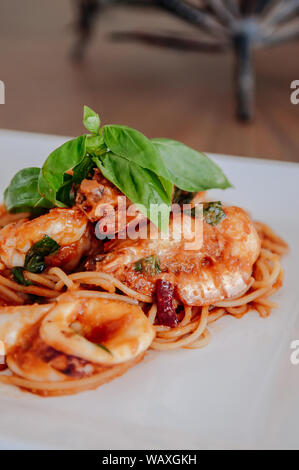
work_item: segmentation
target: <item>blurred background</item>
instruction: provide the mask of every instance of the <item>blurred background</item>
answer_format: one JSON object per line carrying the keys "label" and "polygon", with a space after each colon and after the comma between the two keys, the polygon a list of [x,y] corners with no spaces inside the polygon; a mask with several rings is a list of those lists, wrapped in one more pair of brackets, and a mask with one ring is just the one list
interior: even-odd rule
{"label": "blurred background", "polygon": [[93,32],[82,60],[71,59],[76,38],[75,23],[78,18],[78,2],[69,0],[0,0],[0,44],[1,64],[0,79],[6,84],[5,105],[0,105],[0,128],[71,136],[84,132],[81,122],[83,104],[87,104],[99,113],[103,122],[126,124],[139,129],[150,137],[167,137],[177,139],[201,151],[292,161],[299,161],[299,105],[292,105],[290,99],[292,80],[299,80],[298,42],[291,41],[271,48],[261,48],[252,53],[256,79],[255,108],[252,121],[246,122],[236,118],[236,111],[233,49],[220,53],[179,50],[131,41],[124,37],[113,38],[112,33],[137,31],[153,33],[171,32],[172,36],[198,38],[199,28],[160,8],[146,8],[123,5],[106,6],[95,19]]}

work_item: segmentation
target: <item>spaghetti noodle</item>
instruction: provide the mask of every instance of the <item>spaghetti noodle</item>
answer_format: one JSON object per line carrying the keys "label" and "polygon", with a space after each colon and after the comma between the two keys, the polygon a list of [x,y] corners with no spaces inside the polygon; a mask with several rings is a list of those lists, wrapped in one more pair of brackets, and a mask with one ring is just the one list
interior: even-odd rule
{"label": "spaghetti noodle", "polygon": [[253,223],[248,213],[238,206],[223,206],[221,201],[207,201],[202,190],[230,188],[231,184],[221,169],[206,156],[178,142],[164,139],[149,139],[133,128],[110,125],[101,127],[100,118],[92,109],[84,106],[83,123],[89,132],[65,143],[50,154],[41,168],[32,167],[21,170],[13,177],[4,194],[4,206],[0,206],[0,338],[6,348],[7,371],[0,375],[0,382],[9,383],[42,395],[62,395],[94,388],[120,375],[141,360],[148,349],[159,351],[202,348],[211,341],[210,324],[227,315],[240,318],[251,310],[256,310],[261,317],[268,317],[277,304],[269,298],[283,285],[283,271],[280,259],[288,250],[287,244],[264,223]]}
{"label": "spaghetti noodle", "polygon": [[[22,286],[11,279],[8,271],[3,271],[0,275],[0,296],[7,305],[23,305],[30,302],[30,295],[38,296],[42,302],[46,303],[59,301],[61,295],[66,292],[71,292],[76,298],[95,298],[126,302],[124,303],[141,306],[155,330],[155,338],[151,345],[152,350],[164,351],[182,348],[189,349],[201,348],[207,345],[212,338],[208,326],[225,315],[232,315],[236,318],[240,318],[251,310],[256,310],[261,317],[267,317],[277,305],[268,298],[282,286],[283,278],[283,270],[280,257],[287,252],[287,244],[266,225],[261,223],[255,223],[262,243],[260,254],[253,268],[252,277],[246,292],[236,298],[221,301],[213,305],[207,305],[200,307],[181,305],[178,315],[178,325],[172,328],[157,323],[157,306],[153,297],[135,291],[110,274],[92,271],[77,272],[69,274],[57,267],[47,269],[43,274],[35,274],[24,271],[24,278],[35,285]],[[42,395],[60,395],[78,392],[96,387],[122,374],[133,365],[141,360],[143,354],[131,361],[107,368],[88,377],[52,382],[43,381],[38,382],[21,377],[15,374],[9,375],[0,375],[0,382],[12,384]],[[0,224],[10,219],[4,213],[0,219]]]}
{"label": "spaghetti noodle", "polygon": [[[205,327],[197,338],[199,327],[203,325],[203,309],[206,313],[206,307],[192,307],[185,305],[178,326],[174,328],[165,326],[155,325],[157,309],[151,297],[132,290],[113,276],[105,273],[97,272],[79,272],[68,275],[60,268],[50,268],[46,274],[34,274],[24,271],[25,278],[35,282],[37,286],[21,286],[7,277],[0,275],[0,295],[6,300],[21,304],[25,302],[25,298],[20,294],[32,294],[43,297],[48,300],[57,299],[64,289],[74,290],[74,294],[79,296],[109,298],[114,299],[121,299],[126,302],[136,303],[140,302],[152,305],[148,313],[148,317],[155,326],[157,336],[151,348],[158,349],[173,349],[190,346],[194,347],[194,343],[202,345],[198,341],[198,337],[203,336],[207,338],[207,334],[203,335],[207,325],[212,322],[227,314],[241,317],[250,310],[257,310],[262,317],[270,316],[271,310],[278,305],[268,299],[281,287],[283,279],[283,270],[280,259],[280,254],[286,252],[287,246],[284,241],[274,234],[271,229],[263,224],[258,224],[259,232],[263,225],[262,240],[262,247],[260,255],[254,266],[252,279],[248,290],[241,296],[235,299],[226,300],[213,305],[207,306],[208,312]],[[81,285],[93,286],[94,290],[81,289]],[[116,289],[122,292],[122,295],[115,294]],[[272,252],[267,248],[271,244]],[[95,289],[102,288],[102,292]],[[197,333],[195,338],[193,332]]]}

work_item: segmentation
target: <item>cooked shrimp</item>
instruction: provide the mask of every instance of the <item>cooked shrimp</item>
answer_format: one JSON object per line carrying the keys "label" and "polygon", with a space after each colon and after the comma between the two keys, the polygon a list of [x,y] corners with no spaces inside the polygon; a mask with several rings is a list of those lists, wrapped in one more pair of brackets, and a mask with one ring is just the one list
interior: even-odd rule
{"label": "cooked shrimp", "polygon": [[[39,242],[46,234],[59,244],[61,248],[56,256],[56,265],[63,265],[70,269],[74,267],[84,252],[90,249],[90,237],[88,233],[88,220],[79,209],[53,209],[47,214],[32,220],[24,220],[5,226],[0,232],[0,267],[12,268],[18,266],[24,266],[25,256],[34,243]],[[53,261],[48,263],[53,265]]]}
{"label": "cooked shrimp", "polygon": [[[89,299],[66,293],[53,304],[42,306],[35,305],[26,307],[4,307],[0,316],[0,340],[4,342],[7,356],[6,362],[10,370],[19,376],[32,381],[41,382],[46,380],[50,382],[61,382],[103,373],[103,382],[107,376],[110,380],[123,373],[130,367],[141,360],[146,350],[150,347],[155,335],[154,329],[140,307],[120,301],[104,299]],[[112,371],[107,375],[108,367]]]}
{"label": "cooked shrimp", "polygon": [[[199,306],[212,304],[224,299],[232,298],[241,294],[249,288],[251,280],[252,268],[260,252],[260,239],[251,220],[245,211],[237,207],[225,207],[224,211],[226,215],[225,219],[213,226],[203,222],[203,232],[195,235],[200,238],[199,249],[186,250],[186,241],[175,236],[176,229],[170,231],[170,236],[166,239],[156,239],[118,240],[108,243],[109,254],[99,256],[96,265],[96,270],[112,274],[129,287],[144,294],[153,295],[157,279],[166,279],[176,287],[176,295],[179,301],[189,305]],[[136,268],[136,262],[154,255],[158,258],[161,272],[156,274],[143,272]],[[178,223],[179,214],[174,214],[169,227],[174,228]],[[187,224],[186,232],[194,229],[194,217],[191,224]]]}

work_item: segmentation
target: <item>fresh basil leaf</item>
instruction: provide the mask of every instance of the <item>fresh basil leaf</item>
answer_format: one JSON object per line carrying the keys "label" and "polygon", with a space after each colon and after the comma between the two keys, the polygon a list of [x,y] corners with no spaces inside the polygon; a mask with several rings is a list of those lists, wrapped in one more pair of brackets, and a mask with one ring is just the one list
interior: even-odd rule
{"label": "fresh basil leaf", "polygon": [[127,126],[117,125],[107,125],[102,128],[104,133],[104,141],[108,149],[112,151],[115,154],[127,159],[128,160],[137,164],[143,168],[148,169],[169,181],[169,174],[159,153],[149,139],[140,132]]}
{"label": "fresh basil leaf", "polygon": [[115,125],[108,125],[103,127],[104,139],[107,148],[113,152],[113,153],[137,164],[143,168],[151,170],[157,175],[158,175],[165,190],[169,197],[171,197],[173,189],[173,183],[169,180],[169,176],[162,159],[148,138],[138,131],[127,126]]}
{"label": "fresh basil leaf", "polygon": [[152,276],[156,275],[160,273],[161,273],[160,262],[159,258],[155,255],[153,255],[141,259],[136,262],[134,266],[134,270],[137,272],[141,272],[147,275]]}
{"label": "fresh basil leaf", "polygon": [[6,207],[9,212],[32,212],[33,208],[37,207],[43,209],[49,209],[53,207],[53,204],[49,201],[41,197],[38,191],[38,181],[40,172],[40,168],[34,167],[26,168],[20,171],[15,175],[6,189],[4,195],[4,202]]}
{"label": "fresh basil leaf", "polygon": [[[147,169],[143,168],[137,164],[119,156],[109,152],[104,155],[93,159],[105,178],[112,182],[122,193],[126,195],[131,202],[136,205],[141,211],[146,216],[163,231],[167,230],[169,220],[170,204],[170,199],[157,175]],[[155,205],[156,210],[150,208]]]}
{"label": "fresh basil leaf", "polygon": [[73,177],[71,174],[65,173],[64,176],[64,182],[62,186],[60,188],[57,193],[57,200],[61,201],[66,206],[70,207],[74,205],[75,200],[73,188]]}
{"label": "fresh basil leaf", "polygon": [[95,343],[97,347],[98,346],[99,347],[111,355],[113,355],[112,353],[107,347],[100,343]]}
{"label": "fresh basil leaf", "polygon": [[192,149],[182,143],[169,139],[160,138],[151,140],[163,160],[169,175],[169,180],[179,188],[189,192],[202,191],[215,188],[225,189],[232,186],[220,168],[210,159],[205,155]]}
{"label": "fresh basil leaf", "polygon": [[37,254],[33,255],[31,255],[30,258],[27,259],[25,263],[25,269],[33,273],[42,273],[46,268],[45,262],[44,261],[44,257]]}
{"label": "fresh basil leaf", "polygon": [[107,146],[105,145],[103,135],[91,135],[86,137],[86,152],[90,155],[95,156],[99,156],[107,152]]}
{"label": "fresh basil leaf", "polygon": [[87,178],[92,172],[95,165],[92,159],[89,155],[86,155],[82,161],[74,168],[72,174],[66,173],[64,175],[64,183],[60,188],[57,193],[57,200],[69,207],[73,206],[75,203],[75,192],[74,185],[80,185],[83,179]]}
{"label": "fresh basil leaf", "polygon": [[164,188],[164,189],[170,200],[172,199],[173,189],[174,191],[174,186],[172,182],[165,178],[161,176],[159,176],[159,178]]}
{"label": "fresh basil leaf", "polygon": [[66,172],[81,163],[85,156],[86,152],[86,135],[82,135],[65,143],[50,154],[43,166],[39,178],[39,191],[41,195],[49,200],[59,207],[65,207],[65,204],[57,199],[57,193],[64,183],[64,176]]}
{"label": "fresh basil leaf", "polygon": [[45,235],[42,239],[33,245],[26,255],[25,260],[24,269],[30,272],[35,273],[39,273],[43,272],[46,267],[45,262],[45,257],[56,252],[61,247],[57,242],[47,235]]}
{"label": "fresh basil leaf", "polygon": [[79,184],[92,173],[92,171],[95,165],[93,160],[92,159],[89,155],[86,155],[82,161],[73,169],[73,177],[72,179],[74,184],[77,185]]}
{"label": "fresh basil leaf", "polygon": [[63,203],[64,202],[58,200],[58,198],[57,194],[63,185],[63,181],[60,186],[54,191],[49,185],[44,178],[41,171],[39,176],[38,185],[38,190],[43,198],[47,195],[47,197],[51,198],[51,201],[54,207],[65,208],[67,208],[67,205]]}
{"label": "fresh basil leaf", "polygon": [[100,120],[99,115],[90,108],[89,107],[85,105],[84,108],[83,119],[83,123],[86,128],[93,134],[98,134],[99,132],[100,124]]}
{"label": "fresh basil leaf", "polygon": [[25,286],[29,286],[34,284],[29,280],[25,279],[24,274],[24,268],[20,267],[16,267],[11,270],[12,277],[13,275],[13,280],[19,284]]}

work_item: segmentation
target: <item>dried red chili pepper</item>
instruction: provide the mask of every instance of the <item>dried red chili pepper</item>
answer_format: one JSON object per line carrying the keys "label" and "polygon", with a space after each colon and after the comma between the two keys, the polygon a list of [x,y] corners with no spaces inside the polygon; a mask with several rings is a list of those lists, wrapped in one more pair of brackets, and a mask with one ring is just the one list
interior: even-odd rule
{"label": "dried red chili pepper", "polygon": [[165,326],[174,327],[178,324],[178,320],[175,309],[174,298],[174,289],[173,285],[169,282],[164,280],[158,279],[156,285],[157,309],[157,317],[158,323]]}

